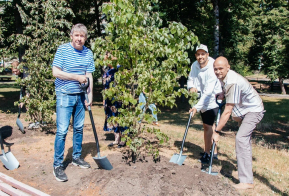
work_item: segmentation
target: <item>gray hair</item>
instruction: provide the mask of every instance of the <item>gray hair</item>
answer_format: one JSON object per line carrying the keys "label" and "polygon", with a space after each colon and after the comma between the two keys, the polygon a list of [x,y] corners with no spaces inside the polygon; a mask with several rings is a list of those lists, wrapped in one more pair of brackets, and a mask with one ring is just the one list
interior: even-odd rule
{"label": "gray hair", "polygon": [[80,23],[73,25],[72,29],[71,30],[70,35],[74,35],[72,34],[76,31],[85,33],[86,38],[87,36],[87,29],[85,25]]}

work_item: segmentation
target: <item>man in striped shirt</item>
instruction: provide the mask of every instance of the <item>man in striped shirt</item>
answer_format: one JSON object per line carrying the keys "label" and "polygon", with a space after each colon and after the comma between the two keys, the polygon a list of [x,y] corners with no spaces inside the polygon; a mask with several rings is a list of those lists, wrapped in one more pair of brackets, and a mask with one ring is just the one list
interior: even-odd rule
{"label": "man in striped shirt", "polygon": [[[66,136],[68,131],[70,120],[72,115],[73,121],[73,145],[72,164],[84,168],[88,168],[91,166],[81,158],[83,134],[83,129],[85,114],[85,108],[92,103],[93,78],[91,73],[95,71],[95,68],[92,51],[83,45],[87,39],[87,28],[82,24],[77,24],[72,27],[70,35],[71,41],[58,47],[52,66],[53,66],[53,76],[56,77],[55,83],[56,97],[57,129],[54,147],[55,152],[54,154],[53,173],[57,181],[66,181],[68,180],[63,167],[63,160]],[[88,96],[90,103],[86,103],[84,94],[79,86],[79,83],[86,83],[88,77],[90,81],[90,85],[88,89]]]}
{"label": "man in striped shirt", "polygon": [[264,108],[262,100],[256,91],[248,81],[247,79],[235,72],[231,70],[228,61],[225,57],[218,57],[214,63],[214,71],[217,77],[221,82],[223,93],[219,95],[221,99],[222,98],[226,97],[226,103],[224,111],[221,117],[218,125],[213,135],[213,138],[216,143],[219,139],[219,131],[224,127],[232,113],[232,119],[240,123],[239,129],[236,136],[236,150],[238,170],[238,174],[240,182],[239,184],[235,185],[235,188],[240,189],[247,189],[254,188],[253,182],[252,161],[252,155],[251,136],[253,131],[258,123],[262,120],[264,113]]}

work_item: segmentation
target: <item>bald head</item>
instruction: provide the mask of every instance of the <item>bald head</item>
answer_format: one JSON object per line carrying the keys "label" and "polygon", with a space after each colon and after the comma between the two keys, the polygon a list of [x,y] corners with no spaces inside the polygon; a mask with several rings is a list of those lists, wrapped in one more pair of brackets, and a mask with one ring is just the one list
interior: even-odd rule
{"label": "bald head", "polygon": [[223,80],[226,76],[229,70],[230,70],[230,66],[227,59],[224,57],[219,57],[215,60],[214,65],[214,71],[218,79]]}

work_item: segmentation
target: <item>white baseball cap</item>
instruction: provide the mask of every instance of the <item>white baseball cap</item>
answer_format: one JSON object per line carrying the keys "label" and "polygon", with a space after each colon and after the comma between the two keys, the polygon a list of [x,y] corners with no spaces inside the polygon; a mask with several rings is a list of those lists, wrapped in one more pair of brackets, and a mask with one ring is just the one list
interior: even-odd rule
{"label": "white baseball cap", "polygon": [[200,45],[196,47],[196,52],[201,49],[202,50],[203,50],[208,53],[208,47],[206,45],[200,44]]}

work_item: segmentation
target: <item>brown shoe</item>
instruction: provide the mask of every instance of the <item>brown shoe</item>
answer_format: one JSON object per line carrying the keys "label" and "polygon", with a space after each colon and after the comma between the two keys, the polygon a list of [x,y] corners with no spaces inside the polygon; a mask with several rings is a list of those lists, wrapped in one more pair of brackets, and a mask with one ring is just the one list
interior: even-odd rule
{"label": "brown shoe", "polygon": [[152,125],[157,126],[159,127],[160,125],[159,126],[158,122],[153,122]]}
{"label": "brown shoe", "polygon": [[232,186],[235,188],[241,190],[249,189],[253,189],[254,187],[254,185],[249,183],[240,183]]}

